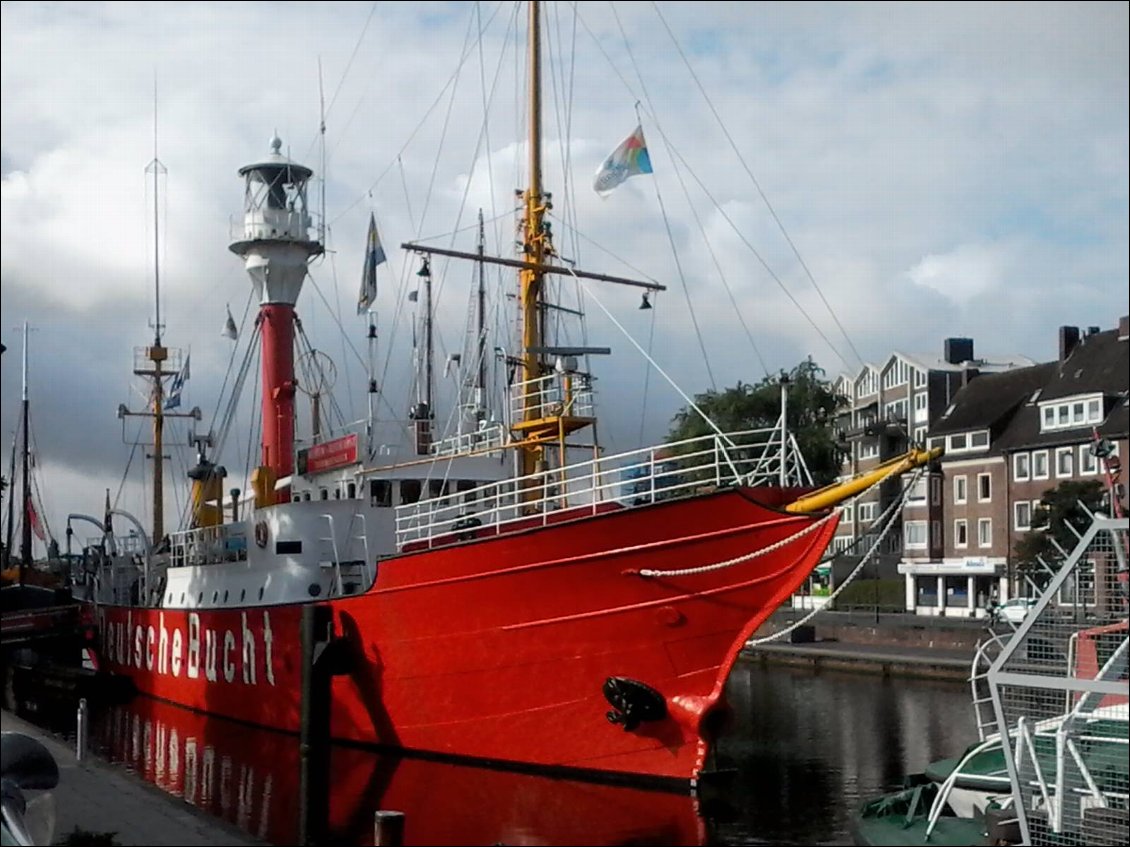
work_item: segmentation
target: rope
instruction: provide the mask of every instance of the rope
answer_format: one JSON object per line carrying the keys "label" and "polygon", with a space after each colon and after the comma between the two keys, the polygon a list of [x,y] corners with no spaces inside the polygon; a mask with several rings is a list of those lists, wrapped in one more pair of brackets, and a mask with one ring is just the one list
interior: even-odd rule
{"label": "rope", "polygon": [[831,512],[826,516],[813,523],[796,533],[769,546],[735,558],[724,561],[698,567],[673,570],[640,569],[637,574],[644,577],[673,577],[691,575],[695,575],[725,568],[766,555],[791,543],[814,531],[838,516],[836,512]]}
{"label": "rope", "polygon": [[[905,502],[911,490],[923,471],[919,468],[905,486],[900,497],[892,502],[884,514],[887,519],[887,523],[870,548],[846,579],[829,597],[825,606],[832,604],[835,599],[854,579],[871,559],[883,541],[895,524],[894,516]],[[747,641],[746,646],[754,646],[778,639],[790,633],[816,616],[824,607],[813,610],[784,629],[764,637]]]}

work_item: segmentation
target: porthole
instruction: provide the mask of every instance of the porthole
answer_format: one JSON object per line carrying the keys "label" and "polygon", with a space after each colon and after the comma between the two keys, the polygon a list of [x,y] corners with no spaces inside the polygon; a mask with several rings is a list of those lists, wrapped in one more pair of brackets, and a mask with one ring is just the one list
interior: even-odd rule
{"label": "porthole", "polygon": [[321,586],[317,583],[311,583],[308,587],[308,592],[311,597],[316,597],[320,595],[321,591]]}
{"label": "porthole", "polygon": [[229,592],[226,588],[223,597],[223,602],[226,604],[228,601]]}
{"label": "porthole", "polygon": [[241,589],[240,596],[240,603],[244,602],[245,598],[245,594],[246,590],[245,589]]}
{"label": "porthole", "polygon": [[217,603],[218,599],[218,590],[213,592],[212,604],[214,605]]}
{"label": "porthole", "polygon": [[264,594],[264,588],[262,585],[259,589],[258,594],[258,599],[262,601]]}
{"label": "porthole", "polygon": [[201,590],[198,595],[198,600],[197,602],[198,606],[202,604],[203,597],[203,593]]}

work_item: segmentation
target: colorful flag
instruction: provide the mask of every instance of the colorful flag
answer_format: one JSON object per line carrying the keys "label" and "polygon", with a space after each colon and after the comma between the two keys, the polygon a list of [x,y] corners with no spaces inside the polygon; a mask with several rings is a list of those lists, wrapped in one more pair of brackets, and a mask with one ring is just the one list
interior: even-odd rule
{"label": "colorful flag", "polygon": [[649,174],[653,172],[641,125],[638,125],[634,132],[617,147],[604,161],[596,173],[593,185],[595,191],[603,198],[629,177],[638,174]]}
{"label": "colorful flag", "polygon": [[32,532],[42,541],[46,541],[46,535],[34,504],[32,500],[28,497],[27,502],[27,519]]}
{"label": "colorful flag", "polygon": [[375,219],[375,215],[371,212],[368,232],[367,245],[361,287],[358,301],[357,314],[363,314],[375,300],[377,291],[377,285],[376,272],[377,266],[386,261],[386,257],[378,235]]}
{"label": "colorful flag", "polygon": [[174,377],[171,384],[167,401],[165,405],[165,410],[170,411],[180,406],[184,385],[190,375],[189,366],[190,356],[186,356],[183,368]]}

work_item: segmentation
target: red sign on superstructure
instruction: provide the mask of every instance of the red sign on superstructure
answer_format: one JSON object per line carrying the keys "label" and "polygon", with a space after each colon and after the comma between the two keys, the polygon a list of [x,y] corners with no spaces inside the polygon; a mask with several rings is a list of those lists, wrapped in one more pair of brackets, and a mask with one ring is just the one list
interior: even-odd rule
{"label": "red sign on superstructure", "polygon": [[314,474],[350,465],[358,462],[358,435],[354,433],[301,450],[298,454],[298,474]]}

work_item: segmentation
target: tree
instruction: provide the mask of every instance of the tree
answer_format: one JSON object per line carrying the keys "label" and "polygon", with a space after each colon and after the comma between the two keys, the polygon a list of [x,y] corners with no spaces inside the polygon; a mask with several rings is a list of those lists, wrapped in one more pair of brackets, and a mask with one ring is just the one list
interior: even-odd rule
{"label": "tree", "polygon": [[[788,372],[787,423],[817,485],[831,483],[839,475],[845,454],[835,439],[832,425],[836,410],[844,401],[824,378],[824,371],[809,357]],[[720,392],[713,389],[695,396],[695,404],[724,432],[773,427],[780,417],[780,379],[775,377],[767,377],[756,384],[739,383]],[[684,406],[673,417],[667,440],[673,442],[713,434],[714,430],[693,407]]]}
{"label": "tree", "polygon": [[1079,540],[1069,527],[1073,527],[1081,535],[1092,522],[1087,512],[1102,511],[1105,501],[1105,492],[1102,483],[1096,480],[1079,481],[1068,480],[1044,492],[1031,517],[1032,530],[1017,540],[1012,551],[1018,573],[1029,576],[1040,587],[1046,586],[1051,576],[1040,561],[1054,568],[1063,558],[1059,550],[1071,551]]}

